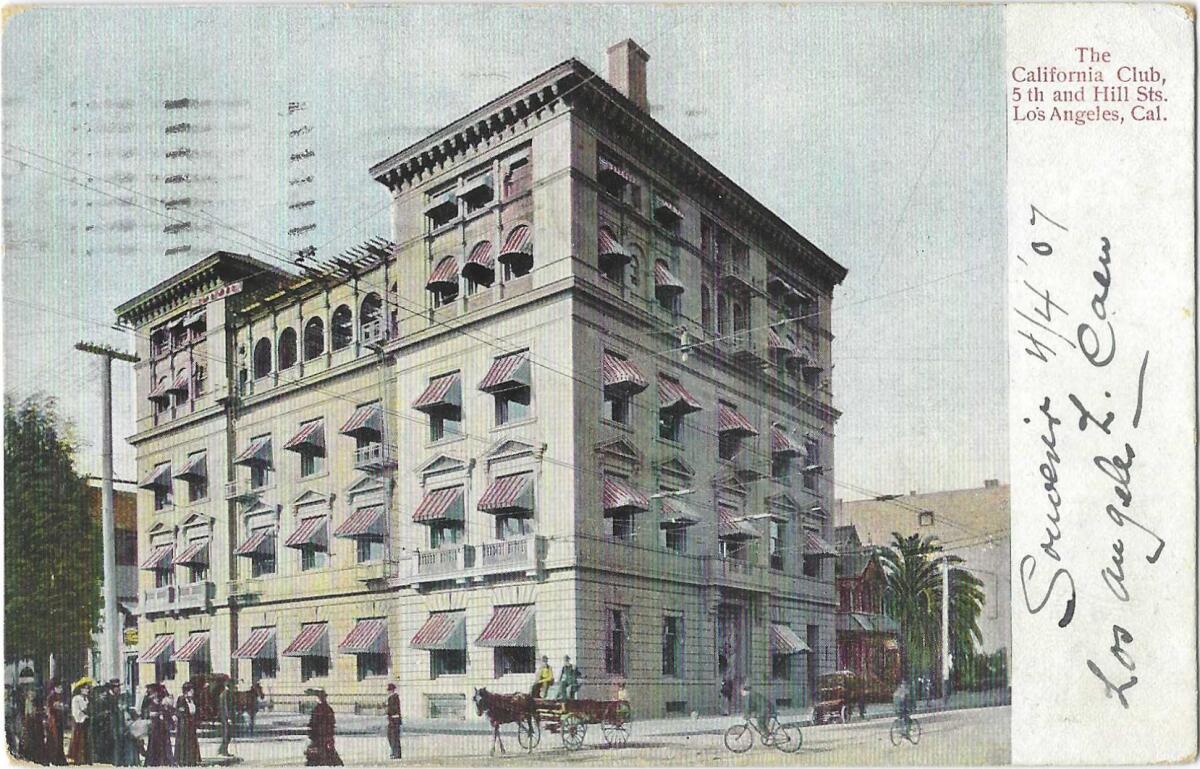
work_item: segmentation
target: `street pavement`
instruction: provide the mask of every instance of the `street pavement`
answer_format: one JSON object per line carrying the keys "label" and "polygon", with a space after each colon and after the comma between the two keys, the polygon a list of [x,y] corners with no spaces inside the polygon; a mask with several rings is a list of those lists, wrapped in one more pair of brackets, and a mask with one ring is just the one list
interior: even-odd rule
{"label": "street pavement", "polygon": [[[506,753],[490,756],[491,735],[476,729],[448,732],[409,731],[404,737],[404,759],[390,762],[382,730],[370,733],[341,734],[342,720],[339,716],[338,751],[345,764],[363,766],[398,765],[476,766],[486,764],[522,766],[571,765],[669,765],[704,766],[716,763],[747,766],[816,764],[825,765],[992,765],[1009,763],[1010,707],[998,706],[918,714],[922,732],[919,744],[892,746],[889,738],[890,716],[803,729],[803,746],[796,754],[785,754],[759,744],[744,754],[733,754],[723,746],[723,729],[741,720],[732,716],[634,722],[628,743],[622,748],[607,747],[599,725],[588,728],[582,750],[567,751],[558,735],[543,731],[540,744],[530,754],[519,747],[514,725],[500,728]],[[307,741],[303,736],[274,734],[236,740],[231,750],[243,764],[258,766],[285,766],[302,764]],[[201,739],[201,752],[211,764],[218,744],[215,739]]]}

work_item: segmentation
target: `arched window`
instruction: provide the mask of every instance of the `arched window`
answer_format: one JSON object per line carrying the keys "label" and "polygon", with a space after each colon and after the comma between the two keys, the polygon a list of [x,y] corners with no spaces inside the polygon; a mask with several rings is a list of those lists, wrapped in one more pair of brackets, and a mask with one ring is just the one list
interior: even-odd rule
{"label": "arched window", "polygon": [[304,346],[304,360],[306,361],[314,359],[323,353],[325,344],[324,333],[324,321],[319,317],[313,317],[305,325],[303,342]]}
{"label": "arched window", "polygon": [[636,245],[629,245],[627,249],[630,255],[629,263],[626,269],[626,278],[630,287],[637,288],[640,283],[640,272],[643,255],[642,249]]}
{"label": "arched window", "polygon": [[363,300],[360,307],[360,338],[365,342],[370,342],[383,338],[383,322],[382,301],[379,293],[371,292]]}
{"label": "arched window", "polygon": [[277,347],[278,365],[277,369],[281,371],[291,368],[297,362],[297,336],[294,328],[288,327],[283,330],[280,334]]}
{"label": "arched window", "polygon": [[256,344],[254,348],[253,359],[253,372],[256,379],[264,377],[271,373],[272,367],[272,360],[271,341],[266,338],[262,338]]}
{"label": "arched window", "polygon": [[433,307],[440,307],[452,303],[459,295],[459,278],[458,259],[454,256],[448,256],[443,258],[437,263],[432,272],[426,286],[432,297]]}
{"label": "arched window", "polygon": [[342,304],[334,311],[331,322],[331,348],[335,352],[349,346],[353,339],[352,318],[352,312],[348,306]]}
{"label": "arched window", "polygon": [[518,224],[509,230],[500,249],[497,259],[503,266],[503,280],[507,281],[530,273],[533,262],[533,247],[532,232],[527,224]]}

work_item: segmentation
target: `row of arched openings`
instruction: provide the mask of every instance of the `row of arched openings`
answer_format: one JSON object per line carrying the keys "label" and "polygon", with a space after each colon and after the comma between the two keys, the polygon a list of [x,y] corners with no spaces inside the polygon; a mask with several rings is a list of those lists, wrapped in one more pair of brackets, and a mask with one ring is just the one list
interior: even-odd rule
{"label": "row of arched openings", "polygon": [[[253,347],[253,372],[256,379],[264,377],[275,371],[287,370],[296,364],[298,357],[298,342],[296,330],[290,326],[279,332],[274,357],[272,353],[272,340],[268,337],[259,338]],[[329,347],[333,353],[350,346],[354,338],[353,310],[343,303],[334,310],[330,319]],[[383,302],[379,294],[371,291],[361,302],[359,316],[359,338],[369,338],[381,332],[384,321]],[[321,316],[314,316],[306,321],[303,328],[302,351],[304,361],[310,361],[325,353],[326,340],[325,321]]]}

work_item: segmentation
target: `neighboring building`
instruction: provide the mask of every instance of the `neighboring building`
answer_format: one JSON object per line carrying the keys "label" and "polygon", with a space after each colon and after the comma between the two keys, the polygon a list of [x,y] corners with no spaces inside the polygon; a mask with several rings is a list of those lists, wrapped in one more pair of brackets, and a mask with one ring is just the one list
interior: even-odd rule
{"label": "neighboring building", "polygon": [[1011,586],[1009,564],[1010,488],[988,479],[981,488],[916,494],[877,500],[838,501],[835,518],[838,527],[853,526],[865,546],[884,546],[892,544],[894,531],[906,535],[917,533],[936,538],[946,550],[963,559],[958,565],[982,581],[986,602],[979,620],[983,640],[978,651],[989,653],[1010,649],[1011,639],[1010,614]]}
{"label": "neighboring building", "polygon": [[836,587],[839,599],[836,621],[838,666],[842,669],[850,670],[865,678],[870,692],[889,694],[899,681],[900,668],[898,623],[883,613],[884,573],[875,550],[862,544],[853,525],[836,527],[835,542],[838,553],[836,564]]}
{"label": "neighboring building", "polygon": [[[114,534],[118,615],[121,621],[121,676],[125,686],[137,686],[138,680],[137,659],[138,566],[137,492],[114,487]],[[93,637],[92,647],[87,654],[87,668],[94,679],[100,680],[104,672],[103,654],[104,642],[103,584],[101,584],[101,606],[100,625]],[[100,479],[88,478],[88,508],[98,520],[102,515],[102,487]]]}
{"label": "neighboring building", "polygon": [[[374,241],[300,278],[248,257],[220,252],[118,308],[117,315],[139,332],[137,465],[143,482],[143,674],[160,677],[213,668],[261,680],[277,704],[294,705],[319,681],[338,710],[379,707],[387,679],[401,680],[405,712],[432,717],[474,717],[472,687],[525,692],[542,654],[557,668],[568,654],[584,672],[584,697],[611,697],[622,679],[644,714],[718,710],[721,684],[754,681],[785,706],[806,703],[816,675],[836,668],[831,504],[834,410],[829,386],[831,293],[846,271],[659,125],[646,113],[645,52],[628,40],[609,50],[610,86],[574,59],[564,62],[370,170],[392,195],[393,242]],[[200,305],[197,298],[230,283],[241,289]]]}

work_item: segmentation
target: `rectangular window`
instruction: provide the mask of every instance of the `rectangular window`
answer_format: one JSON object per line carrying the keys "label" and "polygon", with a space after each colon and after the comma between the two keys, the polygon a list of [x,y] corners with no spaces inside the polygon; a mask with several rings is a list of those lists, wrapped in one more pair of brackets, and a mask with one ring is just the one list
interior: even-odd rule
{"label": "rectangular window", "polygon": [[357,659],[357,679],[361,681],[368,678],[385,676],[388,674],[389,662],[387,653],[368,653],[356,655]]}
{"label": "rectangular window", "polygon": [[361,537],[357,539],[357,563],[366,563],[379,561],[383,559],[384,542],[377,538]]}
{"label": "rectangular window", "polygon": [[208,495],[208,482],[207,478],[198,478],[188,482],[189,490],[189,502],[193,503],[202,501],[207,499]]}
{"label": "rectangular window", "polygon": [[208,581],[209,569],[207,565],[189,566],[189,581],[191,584],[195,584]]}
{"label": "rectangular window", "polygon": [[813,556],[805,555],[803,559],[803,575],[812,578],[817,578],[820,574],[820,559]]}
{"label": "rectangular window", "polygon": [[746,561],[749,559],[749,546],[744,542],[736,540],[726,539],[722,539],[718,541],[720,557],[733,560]]}
{"label": "rectangular window", "polygon": [[137,555],[137,532],[121,529],[115,529],[116,561],[117,565],[136,566],[138,562]]}
{"label": "rectangular window", "polygon": [[311,452],[303,452],[300,456],[300,471],[301,477],[308,477],[320,474],[324,471],[325,465],[325,458],[323,455]]}
{"label": "rectangular window", "polygon": [[791,655],[777,654],[771,655],[771,678],[774,680],[786,681],[791,679],[791,664],[790,666]]}
{"label": "rectangular window", "polygon": [[532,520],[526,516],[496,516],[496,538],[501,541],[519,538],[533,534],[534,529]]}
{"label": "rectangular window", "polygon": [[155,579],[155,584],[157,588],[167,587],[174,584],[174,570],[167,568],[169,569],[157,569],[154,571]]}
{"label": "rectangular window", "polygon": [[304,656],[300,658],[301,660],[301,681],[307,681],[313,678],[321,678],[329,676],[330,658],[327,656]]}
{"label": "rectangular window", "polygon": [[447,408],[430,413],[429,418],[431,443],[448,438],[460,436],[462,432],[461,409],[451,409]]}
{"label": "rectangular window", "polygon": [[769,526],[770,531],[769,544],[770,565],[772,569],[783,570],[784,532],[784,524],[775,520],[771,520]]}
{"label": "rectangular window", "polygon": [[275,679],[278,671],[278,659],[275,657],[265,657],[252,659],[251,670],[252,681],[258,681],[264,679]]}
{"label": "rectangular window", "polygon": [[606,392],[604,399],[604,418],[608,420],[622,424],[628,424],[630,411],[630,400],[626,395]]}
{"label": "rectangular window", "polygon": [[200,657],[189,661],[189,674],[193,677],[200,675],[206,675],[211,672],[211,660],[207,657]]}
{"label": "rectangular window", "polygon": [[301,570],[306,571],[318,569],[324,567],[327,561],[327,553],[320,549],[312,547],[306,547],[301,549]]}
{"label": "rectangular window", "polygon": [[667,616],[663,618],[662,637],[662,675],[672,677],[681,677],[683,657],[682,640],[682,618],[678,616]]}
{"label": "rectangular window", "polygon": [[606,640],[605,657],[605,672],[611,675],[624,675],[626,667],[626,640],[625,615],[622,609],[608,608],[608,636]]}
{"label": "rectangular window", "polygon": [[273,538],[269,538],[272,549],[270,553],[257,555],[252,558],[252,576],[257,577],[274,574],[276,570],[276,557],[275,550],[276,544]]}
{"label": "rectangular window", "polygon": [[677,553],[684,554],[687,552],[687,543],[686,528],[679,526],[673,526],[662,529],[663,540],[663,544],[666,549]]}
{"label": "rectangular window", "polygon": [[501,391],[495,393],[495,420],[497,425],[502,425],[528,418],[531,414],[531,388],[524,386],[520,386]]}
{"label": "rectangular window", "polygon": [[176,674],[176,662],[169,661],[159,661],[155,663],[155,681],[159,682],[175,680]]}
{"label": "rectangular window", "polygon": [[269,483],[270,477],[270,470],[266,465],[257,463],[251,466],[250,479],[250,487],[253,489],[258,489],[266,487]]}
{"label": "rectangular window", "polygon": [[738,454],[740,450],[742,440],[739,436],[725,434],[718,437],[718,447],[720,460],[733,460]]}
{"label": "rectangular window", "polygon": [[774,455],[772,458],[772,478],[776,480],[786,480],[790,474],[791,462],[790,456],[786,455]]}
{"label": "rectangular window", "polygon": [[929,510],[921,510],[918,515],[918,524],[923,527],[928,526],[933,526],[934,522],[934,512]]}
{"label": "rectangular window", "polygon": [[675,442],[680,442],[683,422],[683,416],[676,412],[660,410],[659,415],[659,436],[664,439]]}
{"label": "rectangular window", "polygon": [[435,679],[443,675],[460,675],[465,674],[466,662],[466,651],[461,649],[446,649],[442,650],[430,650],[431,678]]}
{"label": "rectangular window", "polygon": [[521,195],[529,190],[531,178],[531,165],[528,156],[514,159],[509,162],[504,178],[503,194],[506,199]]}
{"label": "rectangular window", "polygon": [[635,536],[635,519],[634,514],[626,512],[613,513],[609,518],[610,522],[610,536],[614,539],[622,541],[632,541]]}
{"label": "rectangular window", "polygon": [[510,674],[533,674],[535,670],[535,647],[495,647],[494,652],[494,677],[499,677]]}
{"label": "rectangular window", "polygon": [[429,526],[430,536],[430,546],[435,549],[443,547],[449,547],[455,545],[461,541],[463,534],[463,523],[455,521],[437,524]]}

